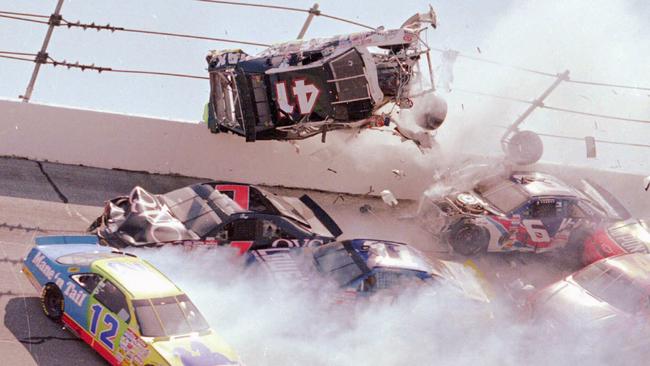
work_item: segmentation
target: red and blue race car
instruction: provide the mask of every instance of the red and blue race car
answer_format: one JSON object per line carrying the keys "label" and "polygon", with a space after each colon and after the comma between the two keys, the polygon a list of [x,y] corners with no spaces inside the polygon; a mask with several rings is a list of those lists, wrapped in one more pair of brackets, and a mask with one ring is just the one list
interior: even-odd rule
{"label": "red and blue race car", "polygon": [[435,232],[459,254],[472,255],[482,252],[510,252],[515,251],[540,253],[562,248],[586,262],[592,262],[600,257],[629,252],[648,252],[650,247],[650,233],[641,221],[632,218],[628,211],[608,192],[596,183],[584,180],[582,189],[575,188],[551,175],[535,172],[515,172],[505,176],[497,175],[484,179],[467,191],[455,191],[434,202],[431,212],[427,213]]}

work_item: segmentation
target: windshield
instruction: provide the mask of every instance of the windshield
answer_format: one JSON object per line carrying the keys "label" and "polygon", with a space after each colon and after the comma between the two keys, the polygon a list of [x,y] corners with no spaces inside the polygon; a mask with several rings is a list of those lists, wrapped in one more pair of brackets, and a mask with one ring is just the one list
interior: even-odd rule
{"label": "windshield", "polygon": [[176,336],[194,332],[201,332],[209,329],[209,326],[199,311],[186,295],[182,295],[159,298],[138,300],[133,300],[133,304],[142,336],[151,337]]}
{"label": "windshield", "polygon": [[282,215],[288,217],[309,228],[310,226],[304,217],[291,205],[279,196],[267,193],[265,196]]}
{"label": "windshield", "polygon": [[377,268],[373,274],[364,280],[362,289],[365,291],[376,291],[394,288],[398,288],[401,289],[413,286],[417,286],[425,284],[428,279],[429,281],[432,277],[425,272],[403,269],[381,268]]}
{"label": "windshield", "polygon": [[338,285],[342,286],[346,285],[364,273],[364,269],[355,262],[351,254],[347,251],[342,243],[336,243],[336,245],[330,245],[319,248],[314,254],[314,259],[317,269],[320,273],[332,278],[336,281]]}
{"label": "windshield", "polygon": [[505,179],[495,184],[485,184],[479,183],[474,190],[481,195],[487,202],[501,211],[507,213],[520,206],[528,199],[528,195],[515,183]]}
{"label": "windshield", "polygon": [[599,262],[590,266],[573,276],[573,280],[593,295],[617,308],[629,313],[635,313],[644,302],[648,295],[644,288],[634,281],[621,270],[604,262]]}

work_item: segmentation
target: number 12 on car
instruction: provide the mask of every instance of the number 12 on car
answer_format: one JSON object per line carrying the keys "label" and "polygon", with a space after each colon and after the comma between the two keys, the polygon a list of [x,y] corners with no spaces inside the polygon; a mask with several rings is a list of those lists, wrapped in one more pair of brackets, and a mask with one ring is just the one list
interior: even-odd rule
{"label": "number 12 on car", "polygon": [[98,338],[101,343],[102,343],[112,351],[114,348],[114,342],[117,332],[119,329],[119,322],[109,311],[105,312],[102,321],[106,328],[97,334],[98,330],[98,323],[104,308],[98,304],[91,305],[91,317],[90,332]]}

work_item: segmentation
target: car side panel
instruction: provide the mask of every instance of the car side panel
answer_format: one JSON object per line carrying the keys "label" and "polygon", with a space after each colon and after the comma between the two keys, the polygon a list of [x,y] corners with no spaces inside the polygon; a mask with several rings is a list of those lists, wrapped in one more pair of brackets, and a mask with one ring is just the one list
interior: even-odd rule
{"label": "car side panel", "polygon": [[624,249],[619,246],[615,241],[610,238],[605,229],[599,229],[592,235],[587,238],[584,243],[584,247],[582,257],[582,261],[584,265],[590,264],[604,258],[621,254],[628,253]]}
{"label": "car side panel", "polygon": [[88,319],[88,309],[91,302],[91,296],[84,290],[73,280],[68,276],[79,272],[79,268],[64,266],[59,264],[45,255],[38,247],[34,247],[30,252],[25,261],[25,274],[34,280],[30,280],[35,286],[38,285],[37,290],[41,291],[43,286],[48,283],[53,283],[59,287],[64,297],[64,313],[62,317],[62,321],[64,325],[94,349],[111,364],[117,364],[112,354],[106,352],[94,342],[93,336],[88,329],[89,324]]}

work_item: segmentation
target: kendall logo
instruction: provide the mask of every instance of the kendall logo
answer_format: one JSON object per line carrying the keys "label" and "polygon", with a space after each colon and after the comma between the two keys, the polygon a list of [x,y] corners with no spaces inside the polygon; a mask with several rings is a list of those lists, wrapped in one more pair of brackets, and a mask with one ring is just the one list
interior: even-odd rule
{"label": "kendall logo", "polygon": [[43,253],[39,252],[31,261],[40,272],[49,280],[53,280],[56,276],[56,271],[51,267],[47,264],[45,255]]}

